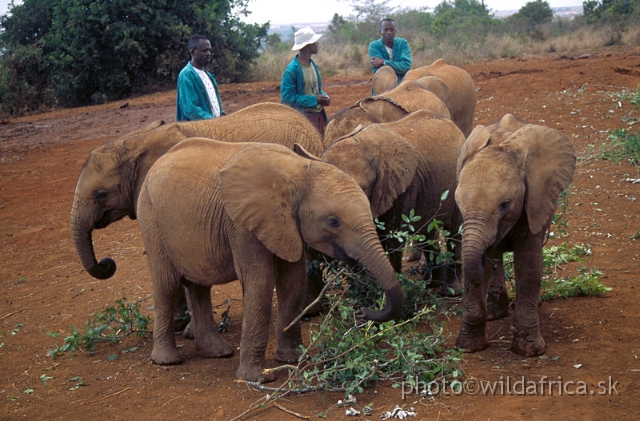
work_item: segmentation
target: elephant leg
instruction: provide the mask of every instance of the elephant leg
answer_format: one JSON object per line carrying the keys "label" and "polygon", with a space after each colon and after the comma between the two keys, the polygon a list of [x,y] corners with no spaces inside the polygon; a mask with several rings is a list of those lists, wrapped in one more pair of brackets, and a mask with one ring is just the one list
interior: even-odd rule
{"label": "elephant leg", "polygon": [[240,364],[236,374],[238,378],[246,381],[263,383],[275,380],[275,373],[263,373],[265,366],[265,356],[269,333],[273,298],[273,292],[276,282],[275,278],[276,270],[275,266],[277,258],[251,235],[239,235],[237,241],[231,244],[233,256],[249,256],[245,262],[242,257],[235,260],[235,269],[242,286],[243,296],[243,312],[242,331],[240,349]]}
{"label": "elephant leg", "polygon": [[474,352],[482,350],[488,347],[485,330],[486,326],[486,294],[488,281],[492,275],[492,266],[489,261],[485,270],[484,277],[478,281],[475,282],[465,276],[465,287],[464,308],[463,317],[460,330],[456,342],[456,347],[462,349],[468,352]]}
{"label": "elephant leg", "polygon": [[234,352],[233,348],[220,334],[215,323],[211,301],[211,287],[199,285],[192,282],[185,282],[189,303],[191,306],[193,330],[197,355],[206,358],[215,358],[231,356]]}
{"label": "elephant leg", "polygon": [[[324,256],[320,253],[312,249],[308,249],[307,274],[306,288],[303,307],[304,308],[314,302],[326,284],[323,279],[323,272],[321,262],[324,261]],[[327,300],[324,297],[311,307],[304,315],[308,317],[316,316],[323,311],[327,304]]]}
{"label": "elephant leg", "polygon": [[[247,381],[263,383],[275,380],[275,374],[264,374],[265,362],[265,354],[267,346],[272,303],[273,291],[275,280],[264,279],[266,275],[259,275],[262,279],[252,277],[242,281],[244,308],[243,312],[242,333],[240,349],[240,363],[237,373],[237,377]],[[272,278],[274,270],[265,270]]]}
{"label": "elephant leg", "polygon": [[175,308],[174,324],[174,328],[176,332],[184,331],[183,336],[193,340],[193,335],[191,332],[190,336],[186,334],[187,329],[191,329],[190,326],[191,316],[185,290],[181,288],[177,301]]}
{"label": "elephant leg", "polygon": [[177,279],[173,279],[169,280],[161,274],[164,268],[160,268],[152,263],[150,258],[151,275],[153,282],[154,308],[153,343],[153,348],[151,356],[153,362],[157,364],[166,365],[180,364],[183,361],[177,349],[175,338],[173,318],[175,306],[179,293],[181,287]]}
{"label": "elephant leg", "polygon": [[282,362],[291,363],[297,362],[300,356],[300,346],[302,342],[301,326],[299,321],[286,331],[283,330],[297,317],[298,317],[303,309],[303,300],[305,289],[307,271],[306,270],[306,259],[304,256],[299,262],[291,263],[280,260],[277,263],[276,291],[277,295],[278,309],[276,328],[277,340],[277,348],[275,352],[275,359]]}
{"label": "elephant leg", "polygon": [[516,287],[516,295],[514,321],[514,335],[511,350],[515,353],[529,357],[541,355],[546,351],[546,344],[540,333],[540,327],[538,313],[541,280],[542,274],[542,235],[537,235],[524,241],[514,252],[514,263]]}
{"label": "elephant leg", "polygon": [[508,316],[509,301],[504,274],[504,268],[502,256],[498,256],[494,262],[494,268],[491,279],[489,279],[489,284],[487,296],[487,320],[497,320]]}

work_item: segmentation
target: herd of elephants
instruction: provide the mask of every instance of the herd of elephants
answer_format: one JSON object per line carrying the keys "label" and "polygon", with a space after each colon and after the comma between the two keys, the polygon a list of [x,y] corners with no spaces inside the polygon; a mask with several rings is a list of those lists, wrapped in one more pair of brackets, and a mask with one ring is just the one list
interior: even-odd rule
{"label": "herd of elephants", "polygon": [[454,247],[455,262],[437,274],[448,288],[464,292],[464,314],[456,346],[470,352],[486,349],[485,321],[508,315],[508,301],[501,254],[514,251],[516,294],[511,351],[528,357],[544,354],[546,345],[540,333],[538,313],[543,241],[554,214],[558,197],[572,182],[576,158],[570,139],[558,131],[541,125],[525,124],[508,113],[494,124],[473,126],[477,91],[468,72],[439,59],[431,65],[410,70],[400,84],[387,66],[373,76],[372,95],[333,115],[322,137],[300,112],[284,105],[268,102],[255,104],[219,119],[170,123],[157,121],[98,147],[91,152],[79,175],[70,219],[73,241],[85,270],[99,280],[113,276],[117,266],[111,258],[95,259],[91,233],[127,216],[138,220],[148,258],[155,303],[152,360],[158,364],[179,364],[182,360],[176,346],[174,323],[176,304],[185,291],[192,319],[189,328],[200,357],[226,357],[235,350],[219,333],[213,317],[210,287],[239,279],[244,300],[238,378],[256,383],[274,380],[264,369],[274,287],[277,295],[276,361],[295,362],[303,336],[299,322],[286,329],[315,297],[309,292],[315,279],[307,279],[307,261],[318,253],[350,263],[360,262],[384,290],[387,298],[381,310],[362,309],[359,315],[365,320],[386,321],[399,315],[404,297],[396,273],[402,271],[403,255],[400,244],[382,244],[373,218],[378,218],[389,229],[399,229],[408,212],[441,221],[445,230],[457,235],[462,247]]}

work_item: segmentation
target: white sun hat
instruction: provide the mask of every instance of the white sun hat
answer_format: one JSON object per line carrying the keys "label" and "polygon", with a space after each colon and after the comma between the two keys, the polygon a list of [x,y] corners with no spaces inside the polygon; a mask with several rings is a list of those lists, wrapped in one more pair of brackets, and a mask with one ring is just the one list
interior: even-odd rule
{"label": "white sun hat", "polygon": [[294,36],[295,38],[295,43],[291,51],[297,51],[303,48],[307,45],[312,44],[318,41],[322,36],[322,34],[317,34],[309,27],[304,27],[295,32]]}

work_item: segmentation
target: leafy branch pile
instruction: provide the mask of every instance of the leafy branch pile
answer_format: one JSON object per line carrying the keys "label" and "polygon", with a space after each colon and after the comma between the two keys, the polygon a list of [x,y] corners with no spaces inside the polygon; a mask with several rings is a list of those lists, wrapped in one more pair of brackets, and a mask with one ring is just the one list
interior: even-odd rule
{"label": "leafy branch pile", "polygon": [[384,293],[365,271],[345,267],[341,262],[331,262],[324,267],[325,273],[332,284],[328,294],[329,310],[309,325],[310,341],[309,346],[301,346],[302,355],[296,367],[285,366],[291,370],[288,380],[277,389],[260,386],[263,390],[298,393],[323,390],[348,394],[362,393],[365,388],[381,381],[392,381],[395,388],[402,382],[429,382],[444,378],[456,378],[462,375],[459,365],[461,354],[456,350],[446,348],[447,337],[443,332],[441,318],[450,314],[451,308],[441,299],[430,293],[426,283],[414,281],[400,275],[407,306],[418,310],[406,312],[407,318],[382,323],[364,322],[356,317],[356,310],[366,305],[382,306],[384,302]]}
{"label": "leafy branch pile", "polygon": [[[48,355],[54,358],[60,354],[66,352],[70,353],[76,350],[81,346],[89,352],[93,352],[97,343],[104,342],[117,342],[132,334],[139,336],[150,332],[148,329],[151,323],[151,318],[142,314],[140,309],[141,299],[131,303],[125,297],[115,300],[115,306],[108,307],[101,312],[91,315],[85,323],[84,333],[80,331],[74,326],[71,331],[64,339],[63,345],[54,347],[48,351]],[[58,333],[48,333],[49,336],[58,337]]]}

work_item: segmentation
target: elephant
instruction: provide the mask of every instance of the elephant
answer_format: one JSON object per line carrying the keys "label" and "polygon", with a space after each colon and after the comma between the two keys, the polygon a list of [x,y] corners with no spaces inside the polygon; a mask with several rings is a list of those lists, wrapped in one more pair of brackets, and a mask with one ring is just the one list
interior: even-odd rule
{"label": "elephant", "polygon": [[352,177],[332,165],[300,156],[284,146],[264,143],[228,143],[196,138],[183,141],[157,160],[143,183],[138,202],[138,218],[149,262],[155,302],[152,361],[158,364],[176,364],[182,362],[175,341],[172,318],[174,302],[182,285],[186,286],[192,313],[197,354],[204,357],[224,357],[232,354],[233,349],[218,332],[214,323],[210,292],[211,286],[241,280],[244,304],[238,378],[254,382],[272,381],[275,376],[263,373],[274,286],[277,294],[277,345],[275,359],[293,363],[299,356],[299,347],[302,343],[300,323],[284,331],[301,311],[306,283],[306,245],[326,255],[349,262],[358,261],[366,267],[386,292],[385,307],[378,311],[363,309],[360,318],[387,322],[402,309],[403,295],[399,282],[378,238],[367,198]]}
{"label": "elephant", "polygon": [[398,84],[398,78],[394,70],[389,66],[383,66],[378,69],[372,76],[372,96],[383,94],[383,93],[392,89]]}
{"label": "elephant", "polygon": [[[457,167],[458,183],[455,193],[455,199],[463,218],[462,257],[465,291],[463,318],[455,346],[470,352],[480,351],[488,346],[485,330],[489,301],[502,306],[501,312],[508,312],[502,260],[504,252],[513,251],[514,257],[516,290],[513,338],[511,346],[512,352],[529,357],[543,354],[547,346],[540,333],[539,320],[537,311],[542,273],[542,250],[546,232],[552,220],[559,196],[572,181],[576,163],[576,156],[570,140],[561,132],[544,126],[520,123],[511,115],[506,115],[502,120],[487,127],[480,125],[473,130],[462,147]],[[491,295],[503,291],[503,299]]]}
{"label": "elephant", "polygon": [[435,117],[450,118],[450,114],[445,103],[434,93],[425,88],[416,81],[401,82],[397,87],[383,95],[365,98],[357,102],[354,106],[338,111],[329,122],[325,131],[324,140],[325,147],[331,145],[335,140],[352,132],[357,126],[378,123],[384,123],[398,120],[416,111],[427,110]]}
{"label": "elephant", "polygon": [[99,279],[106,279],[112,276],[117,268],[112,258],[103,258],[98,264],[92,244],[92,230],[103,228],[127,216],[136,220],[136,204],[141,186],[151,165],[171,147],[188,137],[203,137],[230,142],[251,142],[256,141],[281,144],[290,148],[297,142],[313,153],[320,154],[323,149],[322,137],[301,113],[287,106],[277,103],[260,103],[249,106],[222,118],[216,119],[166,124],[162,121],[157,121],[115,140],[108,141],[91,152],[83,166],[78,179],[70,219],[71,232],[76,250],[85,269],[90,275]]}
{"label": "elephant", "polygon": [[[458,232],[461,219],[454,202],[453,193],[456,187],[456,163],[465,137],[450,119],[433,117],[429,111],[421,110],[412,113],[397,121],[366,126],[340,139],[324,151],[320,159],[336,166],[353,177],[369,199],[372,213],[390,230],[400,229],[403,222],[402,215],[408,215],[412,209],[426,221],[433,217],[443,222],[443,228],[455,236]],[[402,272],[402,243],[391,239],[388,243],[389,257],[396,272]],[[457,287],[455,280],[447,281],[447,272],[443,273],[443,293],[451,286]],[[426,233],[426,223],[418,231],[435,239],[439,236],[437,232]],[[455,247],[456,261],[460,260],[459,247]],[[446,190],[450,195],[441,203],[441,197]],[[460,271],[454,269],[454,278],[458,276]]]}
{"label": "elephant", "polygon": [[475,110],[477,99],[476,87],[472,78],[467,71],[459,67],[449,64],[443,59],[438,59],[430,65],[420,67],[412,69],[407,72],[403,81],[416,80],[420,80],[426,76],[434,76],[442,80],[449,88],[449,92],[446,98],[440,97],[445,103],[451,115],[451,118],[461,130],[466,138],[470,134],[473,127]]}

